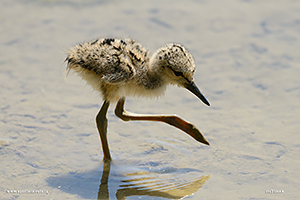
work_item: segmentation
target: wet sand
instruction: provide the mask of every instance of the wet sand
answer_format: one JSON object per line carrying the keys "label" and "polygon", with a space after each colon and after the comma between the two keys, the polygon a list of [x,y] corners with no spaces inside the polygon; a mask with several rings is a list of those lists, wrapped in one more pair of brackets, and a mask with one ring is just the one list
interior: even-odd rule
{"label": "wet sand", "polygon": [[[0,152],[1,158],[0,199],[91,199],[102,198],[153,199],[177,198],[187,195],[186,199],[299,199],[300,173],[298,169],[300,155],[299,116],[300,88],[299,73],[300,19],[299,15],[300,5],[299,1],[220,1],[135,1],[65,1],[5,0],[0,3],[2,10],[1,14],[0,61]],[[162,123],[144,122],[123,122],[114,115],[112,105],[108,114],[109,125],[108,136],[113,162],[109,168],[103,164],[101,146],[95,124],[95,116],[102,103],[101,97],[75,75],[66,76],[65,67],[66,50],[80,42],[103,37],[135,38],[152,52],[168,42],[175,42],[184,44],[193,55],[197,66],[195,81],[212,105],[208,108],[187,90],[171,86],[163,97],[158,99],[128,98],[125,107],[130,111],[137,113],[177,114],[197,126],[210,142],[210,147],[202,145],[181,131]]]}

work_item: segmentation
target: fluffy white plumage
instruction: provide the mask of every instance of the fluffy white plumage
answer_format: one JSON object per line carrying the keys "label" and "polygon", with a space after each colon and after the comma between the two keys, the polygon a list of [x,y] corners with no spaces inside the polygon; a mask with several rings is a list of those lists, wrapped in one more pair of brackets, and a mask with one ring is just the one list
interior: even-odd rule
{"label": "fluffy white plumage", "polygon": [[191,55],[182,45],[176,44],[168,44],[158,50],[151,56],[149,52],[139,43],[131,39],[101,39],[76,45],[75,47],[68,51],[68,56],[66,60],[68,63],[68,71],[72,70],[82,77],[90,85],[96,90],[101,92],[103,99],[112,102],[117,102],[121,97],[132,96],[138,96],[155,97],[163,94],[168,84],[174,84],[185,87],[186,84],[193,82],[193,76],[195,69],[194,61]]}

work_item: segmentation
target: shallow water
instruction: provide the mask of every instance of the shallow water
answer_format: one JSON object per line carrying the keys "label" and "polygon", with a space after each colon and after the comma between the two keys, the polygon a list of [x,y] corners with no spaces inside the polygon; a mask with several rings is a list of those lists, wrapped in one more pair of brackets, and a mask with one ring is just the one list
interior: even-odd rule
{"label": "shallow water", "polygon": [[[300,38],[300,4],[297,0],[279,1],[233,0],[199,1],[137,1],[71,1],[3,0],[0,4],[3,9],[1,13],[0,62],[0,148],[1,158],[0,199],[97,199],[97,197],[115,199],[155,199],[178,198],[185,196],[189,199],[299,199],[300,173],[298,169],[300,154],[299,118],[300,86],[299,48]],[[133,37],[152,51],[169,42],[183,43],[194,56],[198,68],[195,74],[196,83],[212,105],[207,107],[189,92],[181,88],[170,87],[164,97],[157,99],[140,99],[128,98],[125,105],[128,110],[137,113],[175,113],[196,125],[210,142],[210,147],[200,144],[181,131],[162,123],[144,122],[123,122],[113,115],[113,105],[108,112],[109,125],[108,136],[113,162],[109,167],[103,163],[99,138],[95,125],[95,116],[102,103],[100,96],[75,75],[65,76],[65,51],[79,42],[106,36],[113,37]]]}

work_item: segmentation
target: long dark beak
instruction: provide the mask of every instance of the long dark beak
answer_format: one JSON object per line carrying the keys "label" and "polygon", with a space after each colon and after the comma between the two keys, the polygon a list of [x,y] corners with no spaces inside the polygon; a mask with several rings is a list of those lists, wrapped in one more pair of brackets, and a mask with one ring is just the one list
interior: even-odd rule
{"label": "long dark beak", "polygon": [[210,106],[210,104],[207,100],[203,95],[195,84],[194,82],[190,82],[192,83],[187,83],[184,87],[194,94],[201,100],[202,100],[202,102],[209,106]]}

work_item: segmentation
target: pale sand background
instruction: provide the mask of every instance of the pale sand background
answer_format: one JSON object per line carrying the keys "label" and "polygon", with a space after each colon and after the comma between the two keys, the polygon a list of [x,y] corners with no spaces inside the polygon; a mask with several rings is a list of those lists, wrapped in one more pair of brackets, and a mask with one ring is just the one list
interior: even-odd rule
{"label": "pale sand background", "polygon": [[[102,155],[94,118],[102,102],[98,95],[75,75],[65,76],[65,50],[80,42],[100,37],[133,37],[153,52],[167,42],[178,42],[184,44],[194,56],[198,68],[195,75],[196,82],[211,104],[211,108],[206,106],[190,93],[182,88],[170,87],[164,97],[152,100],[128,98],[126,109],[138,113],[175,113],[195,124],[211,143],[210,148],[198,143],[184,133],[165,124],[146,122],[123,122],[113,115],[113,106],[109,112],[109,141],[114,161],[108,184],[110,199],[116,199],[115,194],[122,184],[122,177],[129,173],[157,173],[162,175],[157,179],[172,178],[179,180],[211,175],[200,190],[186,199],[299,199],[300,181],[300,134],[300,102],[300,2],[296,0],[239,0],[137,1],[74,1],[2,0],[0,18],[0,148],[0,199],[96,199],[102,173]],[[6,190],[27,190],[46,190],[49,194],[9,194]],[[269,189],[284,190],[282,194],[266,194]],[[139,195],[127,199],[139,199]]]}

